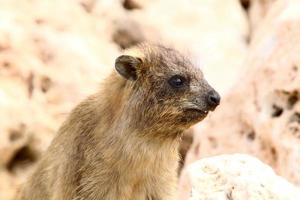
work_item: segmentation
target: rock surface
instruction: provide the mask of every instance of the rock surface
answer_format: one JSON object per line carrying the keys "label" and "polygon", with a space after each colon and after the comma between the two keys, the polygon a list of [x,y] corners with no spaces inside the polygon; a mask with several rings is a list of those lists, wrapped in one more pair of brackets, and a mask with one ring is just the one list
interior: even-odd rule
{"label": "rock surface", "polygon": [[[238,0],[189,0],[71,0],[53,0],[49,1],[31,0],[0,0],[0,161],[0,199],[11,200],[19,184],[25,179],[49,144],[59,126],[73,107],[89,94],[93,93],[112,69],[115,57],[120,54],[121,50],[144,41],[161,42],[189,52],[203,69],[208,81],[225,96],[220,107],[202,123],[195,127],[195,135],[193,145],[187,156],[187,163],[209,156],[226,153],[246,153],[254,155],[273,167],[278,174],[299,185],[300,181],[300,101],[300,2],[296,0],[249,0],[248,18]],[[222,171],[229,180],[234,180],[230,173],[238,173],[242,164],[235,156],[232,165]],[[251,173],[260,174],[260,169],[273,177],[276,184],[279,179],[266,167],[258,168],[252,167],[249,172],[244,170],[241,177],[247,179]],[[185,154],[192,140],[191,135],[187,135],[181,153]],[[226,159],[219,158],[207,161],[211,166],[224,164]],[[247,163],[261,165],[258,161],[244,157]],[[288,185],[286,195],[293,194],[289,184],[282,180],[283,185]],[[203,191],[195,190],[194,195],[204,195]],[[237,182],[237,188],[243,188],[243,182]],[[221,196],[230,189],[221,184],[224,190]],[[208,186],[210,179],[206,179],[208,185],[198,185],[198,188]],[[256,191],[267,191],[258,186]],[[197,174],[198,166],[191,170]],[[236,82],[235,86],[231,89],[232,82]],[[274,188],[270,186],[270,196]],[[240,77],[241,70],[244,75]]]}
{"label": "rock surface", "polygon": [[225,155],[208,158],[204,158],[188,166],[183,172],[183,178],[180,187],[183,190],[179,199],[200,200],[291,200],[300,199],[300,189],[291,184],[281,177],[277,176],[271,168],[255,158],[248,155],[238,154],[232,155]]}
{"label": "rock surface", "polygon": [[278,1],[274,3],[259,27],[255,32],[251,41],[248,58],[245,62],[247,69],[241,79],[231,91],[223,100],[220,107],[202,123],[195,127],[195,133],[194,142],[187,156],[187,163],[195,161],[204,157],[227,153],[245,153],[254,155],[268,164],[272,166],[279,175],[298,185],[300,184],[300,81],[300,11],[300,1]]}
{"label": "rock surface", "polygon": [[202,68],[208,81],[222,94],[226,93],[238,76],[239,72],[243,69],[242,64],[245,58],[247,51],[247,41],[249,37],[249,25],[244,11],[239,0],[228,0],[224,1],[220,0],[192,0],[188,1],[182,0],[144,0],[141,9],[131,13],[130,17],[132,17],[134,21],[138,23],[144,32],[144,37],[151,41],[157,40],[174,46],[193,55]]}
{"label": "rock surface", "polygon": [[0,199],[11,200],[18,184],[25,179],[49,144],[59,126],[73,107],[86,96],[94,92],[103,79],[112,69],[115,57],[120,54],[122,49],[144,41],[163,42],[190,52],[204,69],[210,82],[220,90],[225,93],[236,78],[241,68],[247,49],[245,40],[248,36],[248,22],[238,0],[229,0],[225,2],[221,0],[190,1],[182,0],[87,0],[19,0],[0,0],[0,133]]}

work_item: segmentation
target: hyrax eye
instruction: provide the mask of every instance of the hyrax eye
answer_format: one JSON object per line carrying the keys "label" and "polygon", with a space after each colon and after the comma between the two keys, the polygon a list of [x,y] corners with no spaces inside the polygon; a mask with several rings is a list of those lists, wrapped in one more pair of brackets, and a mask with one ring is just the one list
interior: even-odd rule
{"label": "hyrax eye", "polygon": [[187,80],[183,77],[179,75],[175,75],[171,77],[168,81],[168,82],[170,85],[171,86],[174,88],[179,88],[184,86],[186,81]]}

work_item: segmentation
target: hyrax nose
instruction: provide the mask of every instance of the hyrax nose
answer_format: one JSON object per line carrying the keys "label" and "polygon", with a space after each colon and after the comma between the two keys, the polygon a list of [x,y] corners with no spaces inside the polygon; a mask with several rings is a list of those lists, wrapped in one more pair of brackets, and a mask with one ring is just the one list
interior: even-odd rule
{"label": "hyrax nose", "polygon": [[214,110],[220,103],[221,97],[220,99],[220,95],[214,90],[212,90],[208,92],[207,99],[207,103],[209,107],[210,110]]}

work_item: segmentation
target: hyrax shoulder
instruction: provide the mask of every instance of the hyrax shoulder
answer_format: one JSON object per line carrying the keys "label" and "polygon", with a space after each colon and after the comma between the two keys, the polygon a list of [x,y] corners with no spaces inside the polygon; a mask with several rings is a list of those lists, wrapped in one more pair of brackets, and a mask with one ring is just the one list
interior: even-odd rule
{"label": "hyrax shoulder", "polygon": [[183,131],[192,125],[200,121],[219,104],[220,98],[218,94],[205,80],[201,71],[185,56],[173,49],[158,45],[150,45],[144,44],[127,51],[116,59],[115,64],[116,70],[105,81],[101,90],[78,105],[72,112],[59,131],[34,173],[24,187],[18,199],[41,200],[39,199],[56,199],[60,200],[73,199],[77,200],[82,199],[91,200],[95,199],[116,200],[155,200],[160,199],[167,200],[176,199],[176,173],[178,162],[178,145],[180,137]]}

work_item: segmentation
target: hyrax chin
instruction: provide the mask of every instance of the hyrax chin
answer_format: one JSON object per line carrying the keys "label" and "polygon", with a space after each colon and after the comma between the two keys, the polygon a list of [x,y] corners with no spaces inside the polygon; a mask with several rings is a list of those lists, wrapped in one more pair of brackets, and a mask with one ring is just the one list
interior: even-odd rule
{"label": "hyrax chin", "polygon": [[143,44],[118,57],[115,62],[116,71],[112,73],[104,83],[101,90],[78,105],[73,111],[61,128],[34,173],[27,182],[19,195],[18,199],[39,200],[149,200],[176,200],[176,182],[178,159],[178,146],[182,132],[205,117],[209,111],[214,110],[221,100],[218,93],[206,82],[200,69],[194,66],[189,59],[172,49],[157,45],[149,45]]}

